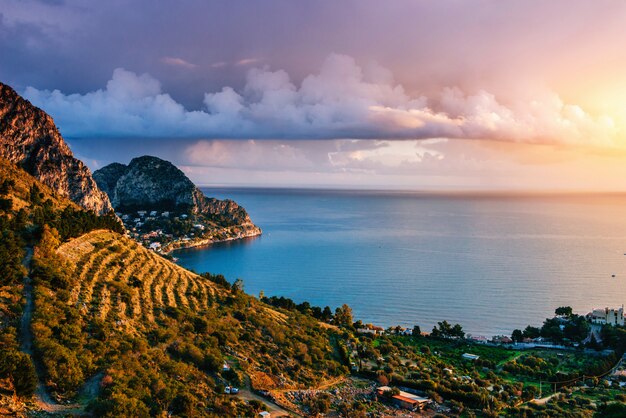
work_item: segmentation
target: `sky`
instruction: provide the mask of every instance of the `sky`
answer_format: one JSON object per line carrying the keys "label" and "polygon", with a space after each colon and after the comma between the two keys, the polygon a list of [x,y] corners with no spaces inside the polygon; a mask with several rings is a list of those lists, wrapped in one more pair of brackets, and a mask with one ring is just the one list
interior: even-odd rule
{"label": "sky", "polygon": [[408,0],[300,1],[296,0],[155,2],[151,0],[91,2],[64,0],[0,0],[0,79],[50,114],[76,154],[94,170],[114,161],[125,162],[139,155],[156,155],[176,163],[199,185],[410,189],[419,190],[539,190],[626,191],[626,24],[626,4],[622,1],[497,1]]}

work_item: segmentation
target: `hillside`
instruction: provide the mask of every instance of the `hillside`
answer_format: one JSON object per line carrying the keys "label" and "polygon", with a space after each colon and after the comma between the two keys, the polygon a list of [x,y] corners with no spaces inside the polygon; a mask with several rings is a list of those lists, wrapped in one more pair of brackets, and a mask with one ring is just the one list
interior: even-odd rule
{"label": "hillside", "polygon": [[28,211],[31,206],[31,191],[35,186],[39,190],[41,200],[50,200],[53,206],[60,209],[71,208],[78,210],[79,206],[67,199],[60,197],[47,185],[43,184],[33,177],[23,172],[14,164],[0,157],[0,182],[6,182],[11,183],[11,187],[6,187],[6,194],[9,194],[12,201],[12,210],[6,212],[9,214],[13,211],[18,211],[23,208]]}
{"label": "hillside", "polygon": [[125,225],[135,239],[142,242],[147,246],[154,245],[166,252],[176,248],[198,246],[220,241],[251,237],[261,234],[261,229],[254,224],[245,209],[231,200],[222,200],[206,197],[181,170],[169,162],[153,156],[134,157],[128,165],[113,163],[94,172],[94,177],[100,188],[106,192]]}
{"label": "hillside", "polygon": [[99,190],[88,169],[80,160],[76,159],[60,134],[51,117],[20,96],[10,87],[0,82],[0,157],[14,163],[55,191],[61,196],[66,197],[85,208],[101,214],[109,212],[112,207],[106,194]]}
{"label": "hillside", "polygon": [[[348,372],[330,341],[334,330],[322,325],[313,317],[294,312],[281,312],[244,293],[241,283],[233,287],[221,276],[189,272],[115,231],[119,226],[114,217],[101,217],[81,209],[11,163],[4,161],[0,164],[2,200],[8,202],[0,212],[4,247],[0,253],[0,264],[4,273],[0,287],[0,412],[20,410],[2,394],[5,389],[27,395],[37,389],[36,404],[20,403],[22,411],[42,409],[53,412],[90,411],[97,416],[156,416],[168,412],[178,416],[252,416],[257,405],[223,394],[223,386],[230,384],[262,390],[312,387]],[[23,309],[22,294],[33,300],[31,308]],[[31,339],[35,368],[24,342]],[[30,273],[24,280],[23,259]],[[32,321],[24,316],[32,309]],[[20,332],[20,318],[24,324]]]}
{"label": "hillside", "polygon": [[[123,396],[132,399],[133,408],[144,408],[154,415],[184,398],[194,412],[193,416],[209,415],[206,401],[229,416],[247,412],[248,407],[220,394],[220,385],[232,384],[240,386],[249,379],[255,389],[302,388],[316,385],[327,379],[347,371],[334,357],[327,331],[313,319],[299,315],[279,313],[235,288],[221,287],[210,280],[187,271],[120,235],[109,231],[97,230],[63,244],[52,254],[35,251],[35,266],[52,264],[61,267],[63,279],[34,275],[38,285],[35,302],[38,307],[33,320],[35,343],[45,368],[48,387],[60,399],[74,396],[88,378],[102,373],[105,384],[100,400],[93,405],[98,414],[114,409],[120,412],[130,406],[118,400]],[[160,399],[144,389],[156,385],[155,381],[166,390]],[[42,240],[41,248],[56,240],[51,234]],[[146,369],[146,364],[160,364],[159,370]],[[223,367],[225,360],[232,368],[227,371]],[[73,347],[69,352],[63,347]],[[59,283],[65,283],[59,291]]]}

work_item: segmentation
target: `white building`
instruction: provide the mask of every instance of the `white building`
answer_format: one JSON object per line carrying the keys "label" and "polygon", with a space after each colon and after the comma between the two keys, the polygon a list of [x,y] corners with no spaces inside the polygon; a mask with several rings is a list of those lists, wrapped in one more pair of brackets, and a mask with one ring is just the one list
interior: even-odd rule
{"label": "white building", "polygon": [[602,324],[617,325],[624,326],[625,323],[624,318],[624,308],[623,306],[618,309],[610,309],[607,307],[603,309],[594,309],[590,315],[592,323],[598,324]]}

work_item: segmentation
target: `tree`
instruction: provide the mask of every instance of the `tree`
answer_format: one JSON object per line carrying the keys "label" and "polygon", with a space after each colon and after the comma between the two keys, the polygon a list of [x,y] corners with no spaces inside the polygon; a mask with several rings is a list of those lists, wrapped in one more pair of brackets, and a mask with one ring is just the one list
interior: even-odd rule
{"label": "tree", "polygon": [[262,411],[267,411],[267,406],[262,402],[258,400],[254,399],[253,399],[248,402],[248,403],[253,410],[254,412],[258,413]]}
{"label": "tree", "polygon": [[456,324],[453,326],[445,320],[444,321],[438,322],[438,326],[433,327],[432,334],[430,334],[434,337],[451,338],[463,338],[465,334],[460,324]]}
{"label": "tree", "polygon": [[34,392],[38,382],[36,372],[33,364],[30,358],[27,354],[16,351],[7,350],[9,351],[0,351],[0,377],[8,377],[13,384],[15,392],[18,396],[31,396]]}
{"label": "tree", "polygon": [[185,391],[178,394],[172,401],[171,405],[171,409],[173,413],[181,416],[191,417],[196,415],[195,404],[196,399],[189,393]]}
{"label": "tree", "polygon": [[512,334],[512,340],[515,342],[521,342],[523,339],[523,333],[521,330],[517,329],[515,329]]}
{"label": "tree", "polygon": [[591,337],[589,342],[587,343],[587,347],[591,349],[598,350],[598,352],[601,348],[601,345],[598,343],[594,334],[591,334]]}
{"label": "tree", "polygon": [[336,324],[340,326],[347,327],[351,327],[353,323],[352,309],[346,304],[344,304],[340,307],[336,308],[334,319]]}
{"label": "tree", "polygon": [[38,380],[35,368],[29,356],[24,353],[18,353],[15,365],[15,371],[13,377],[14,385],[16,393],[21,396],[30,396],[34,393],[38,383]]}
{"label": "tree", "polygon": [[333,316],[331,309],[329,306],[325,306],[322,312],[322,317],[321,319],[325,322],[329,322],[332,320]]}
{"label": "tree", "polygon": [[232,289],[234,293],[243,292],[244,290],[244,283],[242,279],[241,278],[237,278],[233,284],[232,287]]}
{"label": "tree", "polygon": [[572,308],[568,306],[563,306],[565,307],[559,307],[555,310],[555,314],[556,316],[567,317],[571,317],[573,313],[573,312]]}
{"label": "tree", "polygon": [[412,336],[415,338],[420,337],[421,335],[421,330],[420,326],[416,325],[413,328],[412,332]]}
{"label": "tree", "polygon": [[522,392],[522,400],[527,401],[531,400],[532,399],[537,395],[538,391],[538,390],[535,386],[530,385],[526,386],[525,386]]}
{"label": "tree", "polygon": [[626,404],[618,402],[612,402],[600,407],[598,412],[598,416],[601,416],[607,418],[615,418],[622,417],[626,416]]}
{"label": "tree", "polygon": [[539,328],[535,327],[533,327],[529,325],[524,329],[523,334],[524,338],[527,338],[534,339],[539,337],[541,332]]}
{"label": "tree", "polygon": [[452,329],[451,336],[453,337],[464,338],[465,334],[460,324],[455,324]]}
{"label": "tree", "polygon": [[22,260],[24,253],[22,249],[23,244],[20,238],[11,231],[9,230],[0,230],[0,239],[2,240],[2,244],[0,247],[0,272],[3,272],[0,276],[0,286],[9,285],[13,285],[20,282],[25,274],[25,270],[22,264]]}

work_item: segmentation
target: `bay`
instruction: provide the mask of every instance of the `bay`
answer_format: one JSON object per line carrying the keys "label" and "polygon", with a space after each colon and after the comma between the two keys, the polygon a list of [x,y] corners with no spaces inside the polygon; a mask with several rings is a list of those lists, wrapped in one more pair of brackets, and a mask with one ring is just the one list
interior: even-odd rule
{"label": "bay", "polygon": [[356,318],[382,326],[401,325],[411,327],[416,324],[429,331],[440,320],[461,324],[466,332],[476,335],[510,334],[512,330],[529,324],[538,325],[559,306],[570,305],[579,313],[585,313],[595,307],[620,307],[626,299],[626,195],[510,195],[432,194],[407,192],[212,188],[202,190],[209,196],[232,199],[245,207],[254,221],[264,232],[261,237],[178,251],[174,254],[182,266],[201,272],[223,273],[230,281],[242,277],[247,293],[283,296],[321,306],[329,305],[333,309],[345,302],[352,307]]}

